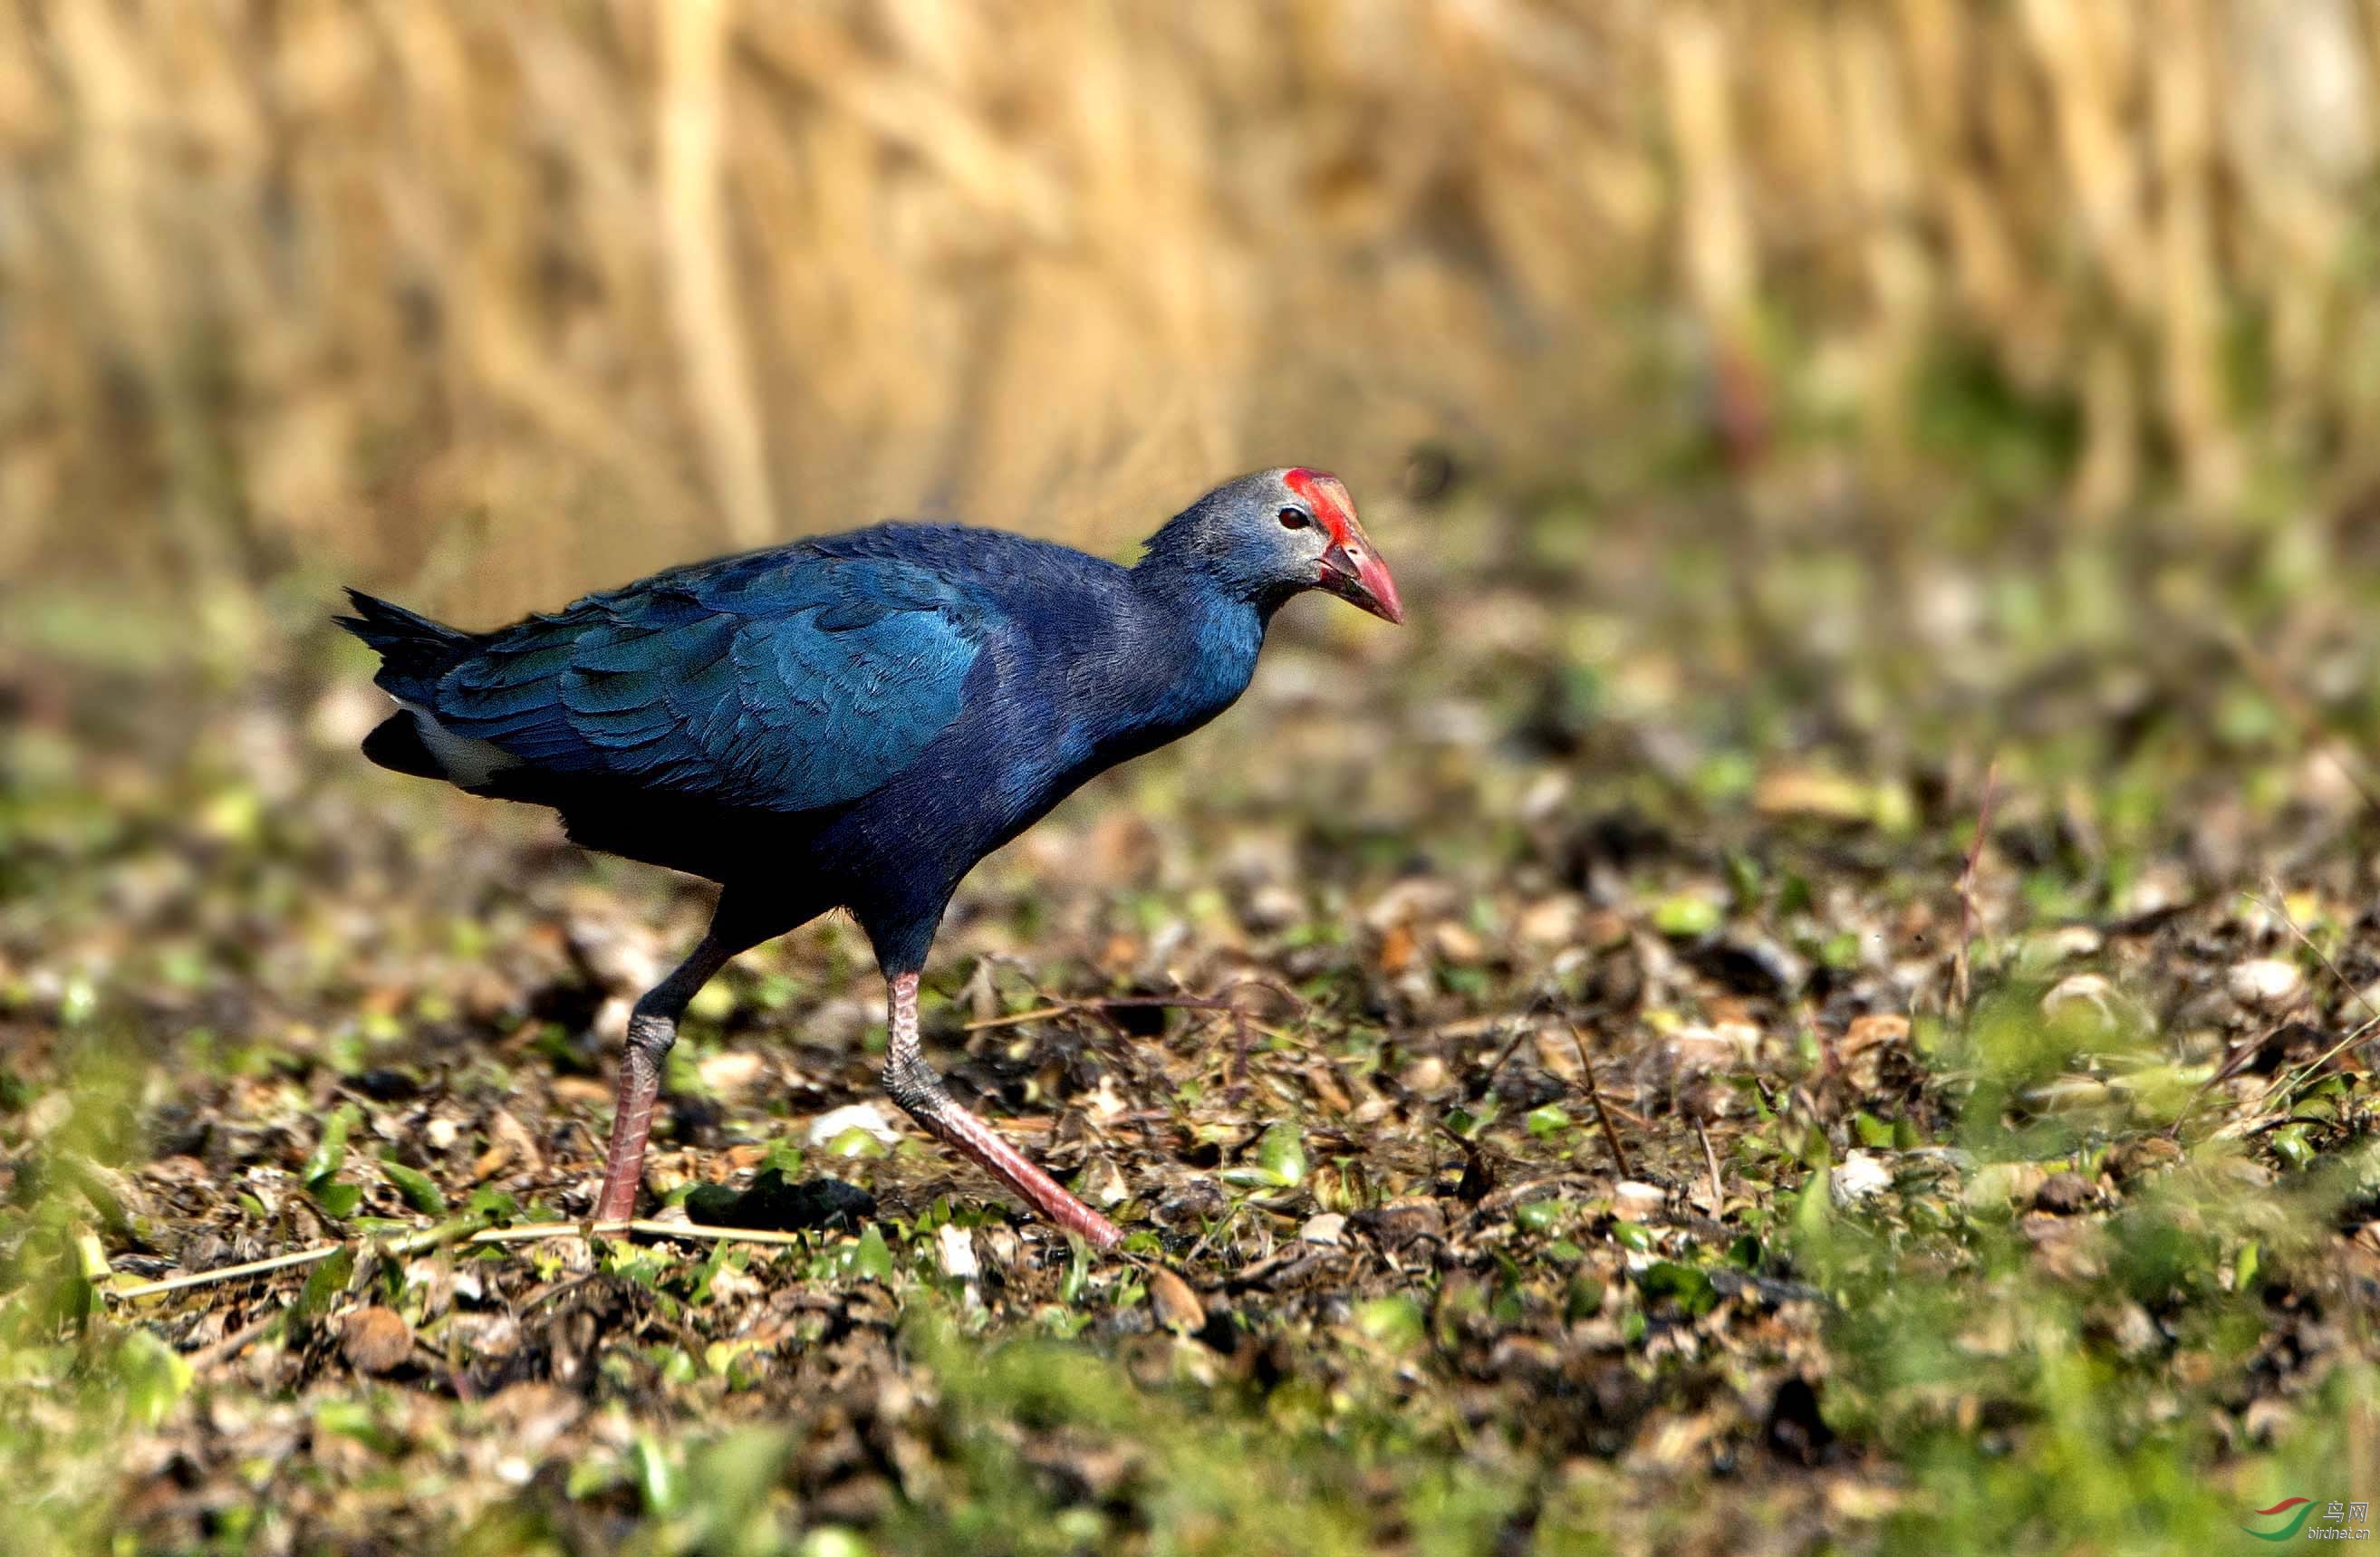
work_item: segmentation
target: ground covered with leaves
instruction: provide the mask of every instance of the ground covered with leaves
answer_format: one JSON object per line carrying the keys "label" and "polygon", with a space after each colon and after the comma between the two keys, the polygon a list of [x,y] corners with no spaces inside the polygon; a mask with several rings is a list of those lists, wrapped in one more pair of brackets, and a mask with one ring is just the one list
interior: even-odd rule
{"label": "ground covered with leaves", "polygon": [[[2376,728],[2369,559],[2328,520],[2230,535],[2025,536],[1915,550],[1873,517],[1816,508],[1783,523],[1718,499],[1650,505],[1614,526],[1586,493],[1457,494],[1377,527],[1415,609],[1403,634],[1313,605],[1293,609],[1248,700],[1210,731],[1098,783],[968,884],[928,974],[927,1041],[956,1088],[1132,1234],[1121,1256],[1097,1260],[1021,1214],[880,1099],[880,986],[856,931],[826,922],[742,958],[694,1008],[647,1177],[656,1220],[783,1228],[771,1242],[523,1234],[589,1212],[625,1005],[701,927],[705,889],[566,847],[549,820],[367,768],[352,749],[381,706],[306,589],[271,597],[273,656],[226,670],[69,606],[21,614],[0,661],[0,1457],[14,1551],[1222,1552],[2231,1551],[2303,1497],[2313,1527],[2369,1528],[2342,1504],[2380,1486],[2371,1306],[2380,1285],[2380,1177],[2364,1033],[2380,1020],[2375,812],[2353,735]],[[334,1247],[312,1262],[225,1277],[232,1266]]]}

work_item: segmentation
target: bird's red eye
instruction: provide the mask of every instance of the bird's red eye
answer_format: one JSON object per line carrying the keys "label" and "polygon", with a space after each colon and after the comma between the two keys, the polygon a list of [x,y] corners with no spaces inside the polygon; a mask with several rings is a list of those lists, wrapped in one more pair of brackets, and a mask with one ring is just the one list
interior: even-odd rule
{"label": "bird's red eye", "polygon": [[1303,510],[1293,505],[1280,510],[1277,516],[1282,527],[1293,530],[1303,528],[1311,524],[1311,517]]}

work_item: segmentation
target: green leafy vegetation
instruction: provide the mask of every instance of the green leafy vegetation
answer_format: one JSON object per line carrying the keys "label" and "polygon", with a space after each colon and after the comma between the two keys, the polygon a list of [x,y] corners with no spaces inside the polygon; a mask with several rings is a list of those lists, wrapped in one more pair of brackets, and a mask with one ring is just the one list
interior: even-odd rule
{"label": "green leafy vegetation", "polygon": [[[18,1055],[0,1104],[0,1475],[29,1490],[22,1550],[279,1551],[404,1535],[424,1550],[767,1553],[2212,1550],[2281,1499],[2349,1497],[2370,1430],[2380,1194],[2363,1037],[2379,959],[2356,873],[2376,820],[2305,727],[2226,715],[2276,673],[2236,660],[2130,698],[2129,724],[2028,721],[2053,666],[2085,689],[2143,672],[2098,626],[2027,611],[1974,620],[1989,714],[1937,691],[1898,704],[1780,654],[1747,681],[1719,673],[1760,625],[1686,599],[1622,611],[1683,535],[1603,547],[1563,610],[1594,628],[1599,718],[1574,725],[1566,636],[1496,639],[1494,536],[1532,515],[1475,497],[1439,513],[1438,625],[1330,707],[1281,718],[1261,686],[1238,728],[1104,782],[980,875],[928,994],[929,1040],[1024,1140],[1134,1233],[1109,1261],[1027,1223],[915,1134],[813,1119],[875,1101],[871,970],[836,926],[757,950],[714,987],[677,1054],[652,1184],[701,1216],[830,1207],[790,1244],[465,1242],[472,1232],[581,1215],[605,1116],[603,1012],[701,918],[698,892],[552,848],[538,824],[395,784],[295,730],[351,694],[340,670],[293,694],[297,775],[268,795],[240,752],[188,729],[173,759],[124,770],[108,745],[34,725],[8,732],[0,1019]],[[335,1243],[334,1258],[129,1298],[123,1289]],[[1972,732],[1999,725],[1998,778],[1972,871],[1984,776]],[[1780,679],[1814,687],[1826,739],[1796,737]],[[1446,761],[1426,735],[1457,705],[1482,733]],[[1293,627],[1277,652],[1290,685],[1324,652]],[[1848,596],[1864,642],[1898,641],[1876,600]],[[2258,567],[2209,589],[2259,610]]]}

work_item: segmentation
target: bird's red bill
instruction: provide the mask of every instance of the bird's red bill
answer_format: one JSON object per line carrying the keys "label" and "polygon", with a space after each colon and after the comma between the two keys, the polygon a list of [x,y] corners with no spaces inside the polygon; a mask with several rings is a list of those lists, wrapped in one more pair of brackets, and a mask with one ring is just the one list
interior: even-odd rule
{"label": "bird's red bill", "polygon": [[1328,473],[1296,467],[1284,474],[1284,483],[1308,503],[1331,541],[1321,561],[1318,586],[1393,624],[1403,622],[1402,604],[1392,576],[1357,520],[1351,494],[1341,480]]}

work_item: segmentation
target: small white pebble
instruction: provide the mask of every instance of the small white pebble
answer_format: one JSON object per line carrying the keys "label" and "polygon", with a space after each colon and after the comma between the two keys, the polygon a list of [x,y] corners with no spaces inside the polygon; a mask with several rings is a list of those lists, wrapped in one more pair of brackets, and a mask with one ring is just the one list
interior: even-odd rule
{"label": "small white pebble", "polygon": [[1332,1213],[1321,1213],[1308,1218],[1302,1227],[1299,1236],[1301,1240],[1309,1243],[1334,1246],[1340,1242],[1346,1220],[1342,1214]]}
{"label": "small white pebble", "polygon": [[1425,1094],[1435,1092],[1446,1085],[1447,1068],[1443,1061],[1436,1056],[1426,1056],[1408,1066],[1399,1078],[1399,1083],[1405,1091]]}
{"label": "small white pebble", "polygon": [[954,1225],[945,1223],[937,1231],[938,1256],[942,1273],[949,1279],[971,1282],[979,1277],[980,1268],[969,1232]]}
{"label": "small white pebble", "polygon": [[2096,955],[2104,947],[2104,937],[2099,931],[2089,925],[2074,924],[2060,927],[2051,932],[2043,938],[2045,946],[2059,960],[2083,958]]}
{"label": "small white pebble", "polygon": [[753,1090],[767,1080],[767,1063],[759,1054],[740,1050],[731,1050],[709,1056],[698,1062],[698,1071],[705,1086],[719,1096],[735,1098]]}
{"label": "small white pebble", "polygon": [[1244,917],[1251,928],[1260,931],[1282,930],[1300,922],[1307,913],[1307,903],[1303,895],[1282,885],[1268,884],[1257,887],[1249,895]]}
{"label": "small white pebble", "polygon": [[1667,1203],[1667,1192],[1658,1187],[1639,1181],[1624,1180],[1616,1185],[1613,1191],[1613,1215],[1621,1220],[1639,1223],[1662,1209]]}
{"label": "small white pebble", "polygon": [[1890,1171],[1879,1158],[1868,1152],[1853,1151],[1831,1170],[1830,1188],[1833,1197],[1839,1203],[1849,1204],[1871,1198],[1888,1188],[1893,1180]]}
{"label": "small white pebble", "polygon": [[829,1146],[853,1129],[860,1130],[888,1145],[895,1143],[900,1137],[882,1110],[872,1103],[858,1103],[832,1110],[813,1118],[808,1132],[808,1144],[815,1146]]}
{"label": "small white pebble", "polygon": [[1524,792],[1517,808],[1520,818],[1527,822],[1540,822],[1552,818],[1569,798],[1572,786],[1567,774],[1560,769],[1548,769],[1538,774]]}
{"label": "small white pebble", "polygon": [[2244,1007],[2270,1009],[2280,1008],[2295,1000],[2303,988],[2303,977],[2293,962],[2277,959],[2258,959],[2236,964],[2228,972],[2226,984],[2232,997]]}
{"label": "small white pebble", "polygon": [[1723,1036],[1703,1026],[1688,1026],[1669,1036],[1661,1056],[1670,1074],[1681,1079],[1730,1070],[1743,1056],[1731,1036]]}
{"label": "small white pebble", "polygon": [[2126,1300],[2118,1310],[2111,1326],[2112,1337],[2122,1355],[2131,1358],[2143,1357],[2156,1349],[2162,1338],[2156,1323],[2139,1304]]}

